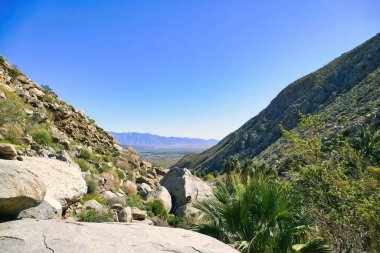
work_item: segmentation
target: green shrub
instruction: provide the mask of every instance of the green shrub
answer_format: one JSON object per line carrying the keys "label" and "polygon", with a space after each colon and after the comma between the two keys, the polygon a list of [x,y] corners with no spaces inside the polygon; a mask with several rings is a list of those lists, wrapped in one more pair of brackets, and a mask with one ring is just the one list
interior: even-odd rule
{"label": "green shrub", "polygon": [[41,85],[41,89],[42,88],[44,92],[48,94],[53,92],[52,88],[47,85]]}
{"label": "green shrub", "polygon": [[112,161],[112,157],[108,155],[104,155],[103,157],[103,161],[106,162],[111,162]]}
{"label": "green shrub", "polygon": [[12,76],[10,77],[15,78],[19,76],[20,74],[21,76],[21,73],[17,67],[17,66],[14,65],[13,68],[9,68],[8,71],[9,76]]}
{"label": "green shrub", "polygon": [[162,201],[157,199],[148,203],[147,204],[146,209],[149,213],[150,210],[154,215],[166,220],[168,219],[168,213]]}
{"label": "green shrub", "polygon": [[81,171],[85,172],[91,170],[92,167],[91,164],[90,164],[85,160],[81,158],[77,159],[75,159],[75,162],[80,166],[81,170]]}
{"label": "green shrub", "polygon": [[23,107],[18,103],[14,100],[10,100],[0,99],[0,127],[1,127],[7,124],[20,124],[26,119],[26,115]]}
{"label": "green shrub", "polygon": [[104,199],[101,195],[93,193],[94,194],[88,194],[83,197],[80,201],[81,204],[83,204],[88,201],[93,199],[97,201],[98,203],[103,205],[105,204],[105,200]]}
{"label": "green shrub", "polygon": [[179,225],[180,225],[182,221],[181,218],[175,215],[171,214],[169,214],[168,217],[167,221],[170,226],[175,227],[179,227]]}
{"label": "green shrub", "polygon": [[100,165],[102,166],[98,168],[98,171],[101,173],[111,172],[112,170],[112,169],[108,164],[104,163]]}
{"label": "green shrub", "polygon": [[214,175],[212,173],[208,173],[204,178],[204,180],[208,180],[207,181],[215,179]]}
{"label": "green shrub", "polygon": [[98,183],[91,179],[87,180],[86,179],[87,187],[87,193],[94,193],[96,190],[98,185],[96,184]]}
{"label": "green shrub", "polygon": [[97,210],[91,209],[93,210],[82,210],[79,219],[83,222],[110,222],[114,221],[112,212],[108,210]]}
{"label": "green shrub", "polygon": [[125,176],[124,172],[118,169],[115,170],[115,171],[117,174],[119,179],[122,180],[126,177]]}
{"label": "green shrub", "polygon": [[37,130],[33,130],[30,134],[35,142],[39,144],[40,145],[51,145],[52,143],[51,135],[50,134],[47,130],[43,129],[35,129]]}
{"label": "green shrub", "polygon": [[[257,252],[267,253],[278,252],[289,252],[296,247],[302,247],[302,251],[294,251],[297,252],[331,252],[323,245],[323,241],[316,239],[310,239],[311,231],[305,217],[302,216],[302,203],[296,194],[287,185],[265,177],[265,175],[258,173],[251,178],[245,179],[232,172],[230,175],[232,179],[219,183],[214,190],[214,197],[198,201],[194,207],[199,209],[203,214],[200,218],[200,222],[193,227],[199,232],[215,237],[219,240],[232,245],[242,252],[252,253]],[[306,245],[312,245],[316,247],[312,249],[306,249]]]}
{"label": "green shrub", "polygon": [[18,145],[22,144],[21,140],[22,134],[23,136],[23,131],[19,128],[15,126],[9,126],[11,127],[7,127],[6,131],[3,136],[4,136],[5,140],[6,140],[13,144]]}
{"label": "green shrub", "polygon": [[140,209],[145,209],[145,207],[144,203],[142,199],[139,195],[130,195],[125,198],[126,206],[132,206],[130,207],[134,206]]}
{"label": "green shrub", "polygon": [[80,155],[79,153],[78,158],[82,158],[88,160],[93,159],[93,155],[90,151],[85,149],[81,149],[80,151]]}

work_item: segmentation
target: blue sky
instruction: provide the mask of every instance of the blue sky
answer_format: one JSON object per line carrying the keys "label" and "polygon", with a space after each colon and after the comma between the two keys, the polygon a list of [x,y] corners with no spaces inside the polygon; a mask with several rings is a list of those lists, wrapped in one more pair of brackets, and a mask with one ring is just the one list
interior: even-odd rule
{"label": "blue sky", "polygon": [[84,111],[106,130],[117,131],[149,132],[166,136],[182,136],[220,139],[236,129],[267,106],[274,97],[289,83],[313,71],[380,32],[380,0],[252,1],[197,0],[189,1],[152,0],[126,1],[100,1],[54,0],[36,1],[32,0],[16,1],[0,0],[0,53],[37,83],[49,85],[62,99]]}

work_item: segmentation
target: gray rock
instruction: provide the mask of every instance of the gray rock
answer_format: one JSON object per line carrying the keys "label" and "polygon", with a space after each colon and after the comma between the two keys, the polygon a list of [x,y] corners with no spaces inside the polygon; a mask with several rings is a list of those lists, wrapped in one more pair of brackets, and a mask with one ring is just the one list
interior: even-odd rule
{"label": "gray rock", "polygon": [[138,209],[140,208],[135,207],[131,207],[132,216],[133,220],[145,220],[147,218],[147,214],[146,211],[142,210]]}
{"label": "gray rock", "polygon": [[23,210],[39,205],[44,199],[46,192],[45,184],[33,173],[26,169],[16,165],[17,161],[13,161],[16,163],[8,163],[12,161],[0,160],[0,217],[15,217]]}
{"label": "gray rock", "polygon": [[21,211],[19,215],[18,214],[18,218],[32,218],[45,220],[48,219],[60,219],[62,216],[62,207],[59,201],[56,200],[46,195],[44,200],[40,205]]}
{"label": "gray rock", "polygon": [[46,186],[46,194],[59,201],[64,208],[68,206],[68,204],[72,203],[82,198],[87,193],[87,185],[81,174],[80,167],[54,159],[35,157],[24,157],[24,161],[16,161],[0,160],[1,163],[8,166],[17,165],[26,169],[37,175],[40,180],[43,181]]}
{"label": "gray rock", "polygon": [[102,193],[101,194],[101,195],[104,199],[106,201],[107,205],[112,206],[115,204],[120,204],[124,206],[125,204],[125,199],[122,197],[120,197],[114,193],[110,191],[106,191]]}
{"label": "gray rock", "polygon": [[137,191],[140,196],[145,197],[152,191],[152,188],[147,184],[145,183],[141,183],[143,184],[138,184],[137,187]]}
{"label": "gray rock", "polygon": [[17,152],[14,145],[10,144],[0,144],[0,158],[10,159],[14,159],[17,155]]}
{"label": "gray rock", "polygon": [[212,190],[210,186],[206,183],[197,177],[192,175],[188,169],[174,168],[167,173],[161,181],[161,185],[167,189],[171,195],[173,199],[173,207],[174,213],[182,217],[186,216],[188,214],[183,212],[183,210],[193,210],[190,208],[184,208],[185,205],[189,205],[198,199],[203,199],[212,196]]}
{"label": "gray rock", "polygon": [[131,207],[126,207],[122,209],[118,214],[118,218],[119,222],[125,222],[129,223],[132,222],[132,211]]}
{"label": "gray rock", "polygon": [[62,151],[60,151],[55,154],[55,157],[59,160],[73,164],[74,164],[73,160],[71,158],[68,153],[64,150]]}
{"label": "gray rock", "polygon": [[157,199],[162,201],[167,211],[170,212],[172,207],[172,199],[170,194],[167,189],[163,186],[160,186],[155,189],[155,190],[150,192],[147,197],[147,199],[148,201],[155,200]]}
{"label": "gray rock", "polygon": [[166,252],[189,253],[239,253],[227,245],[211,237],[187,230],[174,228],[151,226],[145,224],[105,223],[84,223],[50,220],[39,220],[27,219],[3,223],[0,224],[0,252],[15,252],[19,253],[34,252],[58,252],[62,253],[83,252],[101,253],[108,252],[120,253],[124,252],[129,253],[153,253]]}
{"label": "gray rock", "polygon": [[91,209],[96,210],[100,210],[102,209],[102,205],[95,200],[94,199],[92,200],[86,201],[83,206],[83,209],[89,210]]}

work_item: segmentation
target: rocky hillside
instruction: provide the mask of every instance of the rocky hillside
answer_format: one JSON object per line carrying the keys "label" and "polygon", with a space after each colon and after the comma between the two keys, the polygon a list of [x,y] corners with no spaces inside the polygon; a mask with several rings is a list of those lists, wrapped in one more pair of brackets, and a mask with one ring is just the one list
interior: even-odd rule
{"label": "rocky hillside", "polygon": [[[186,215],[184,211],[188,203],[184,199],[190,195],[196,200],[197,187],[206,187],[206,184],[187,172],[183,175],[183,179],[177,183],[169,178],[176,176],[163,169],[140,159],[133,148],[124,148],[112,137],[81,111],[63,101],[47,86],[40,86],[22,74],[18,68],[11,65],[5,58],[0,57],[0,182],[0,220],[17,218],[62,219],[85,221],[106,221],[139,222],[166,224],[176,224],[180,219],[173,214]],[[171,184],[159,185],[163,177]],[[190,187],[191,191],[184,189],[185,182]],[[178,196],[178,191],[186,196]]]}
{"label": "rocky hillside", "polygon": [[[222,169],[221,163],[230,156],[235,155],[242,159],[259,156],[265,149],[269,150],[261,157],[272,158],[270,150],[277,147],[271,147],[282,135],[278,124],[283,124],[285,129],[293,129],[299,121],[299,113],[308,114],[319,114],[324,117],[331,132],[358,127],[362,121],[375,118],[375,124],[378,124],[380,100],[379,102],[380,33],[358,47],[344,54],[318,70],[290,84],[261,112],[237,130],[226,137],[215,146],[200,154],[195,154],[186,156],[178,162],[176,166],[185,167],[195,170],[209,171]],[[346,123],[336,129],[338,121]]]}

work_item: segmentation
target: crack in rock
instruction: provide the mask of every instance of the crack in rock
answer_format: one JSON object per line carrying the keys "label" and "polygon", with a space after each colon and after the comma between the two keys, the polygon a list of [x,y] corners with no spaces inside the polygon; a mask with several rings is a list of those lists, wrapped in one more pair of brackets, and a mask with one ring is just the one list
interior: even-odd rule
{"label": "crack in rock", "polygon": [[45,248],[49,250],[51,250],[49,251],[54,253],[54,250],[48,246],[46,240],[46,236],[43,234]]}

